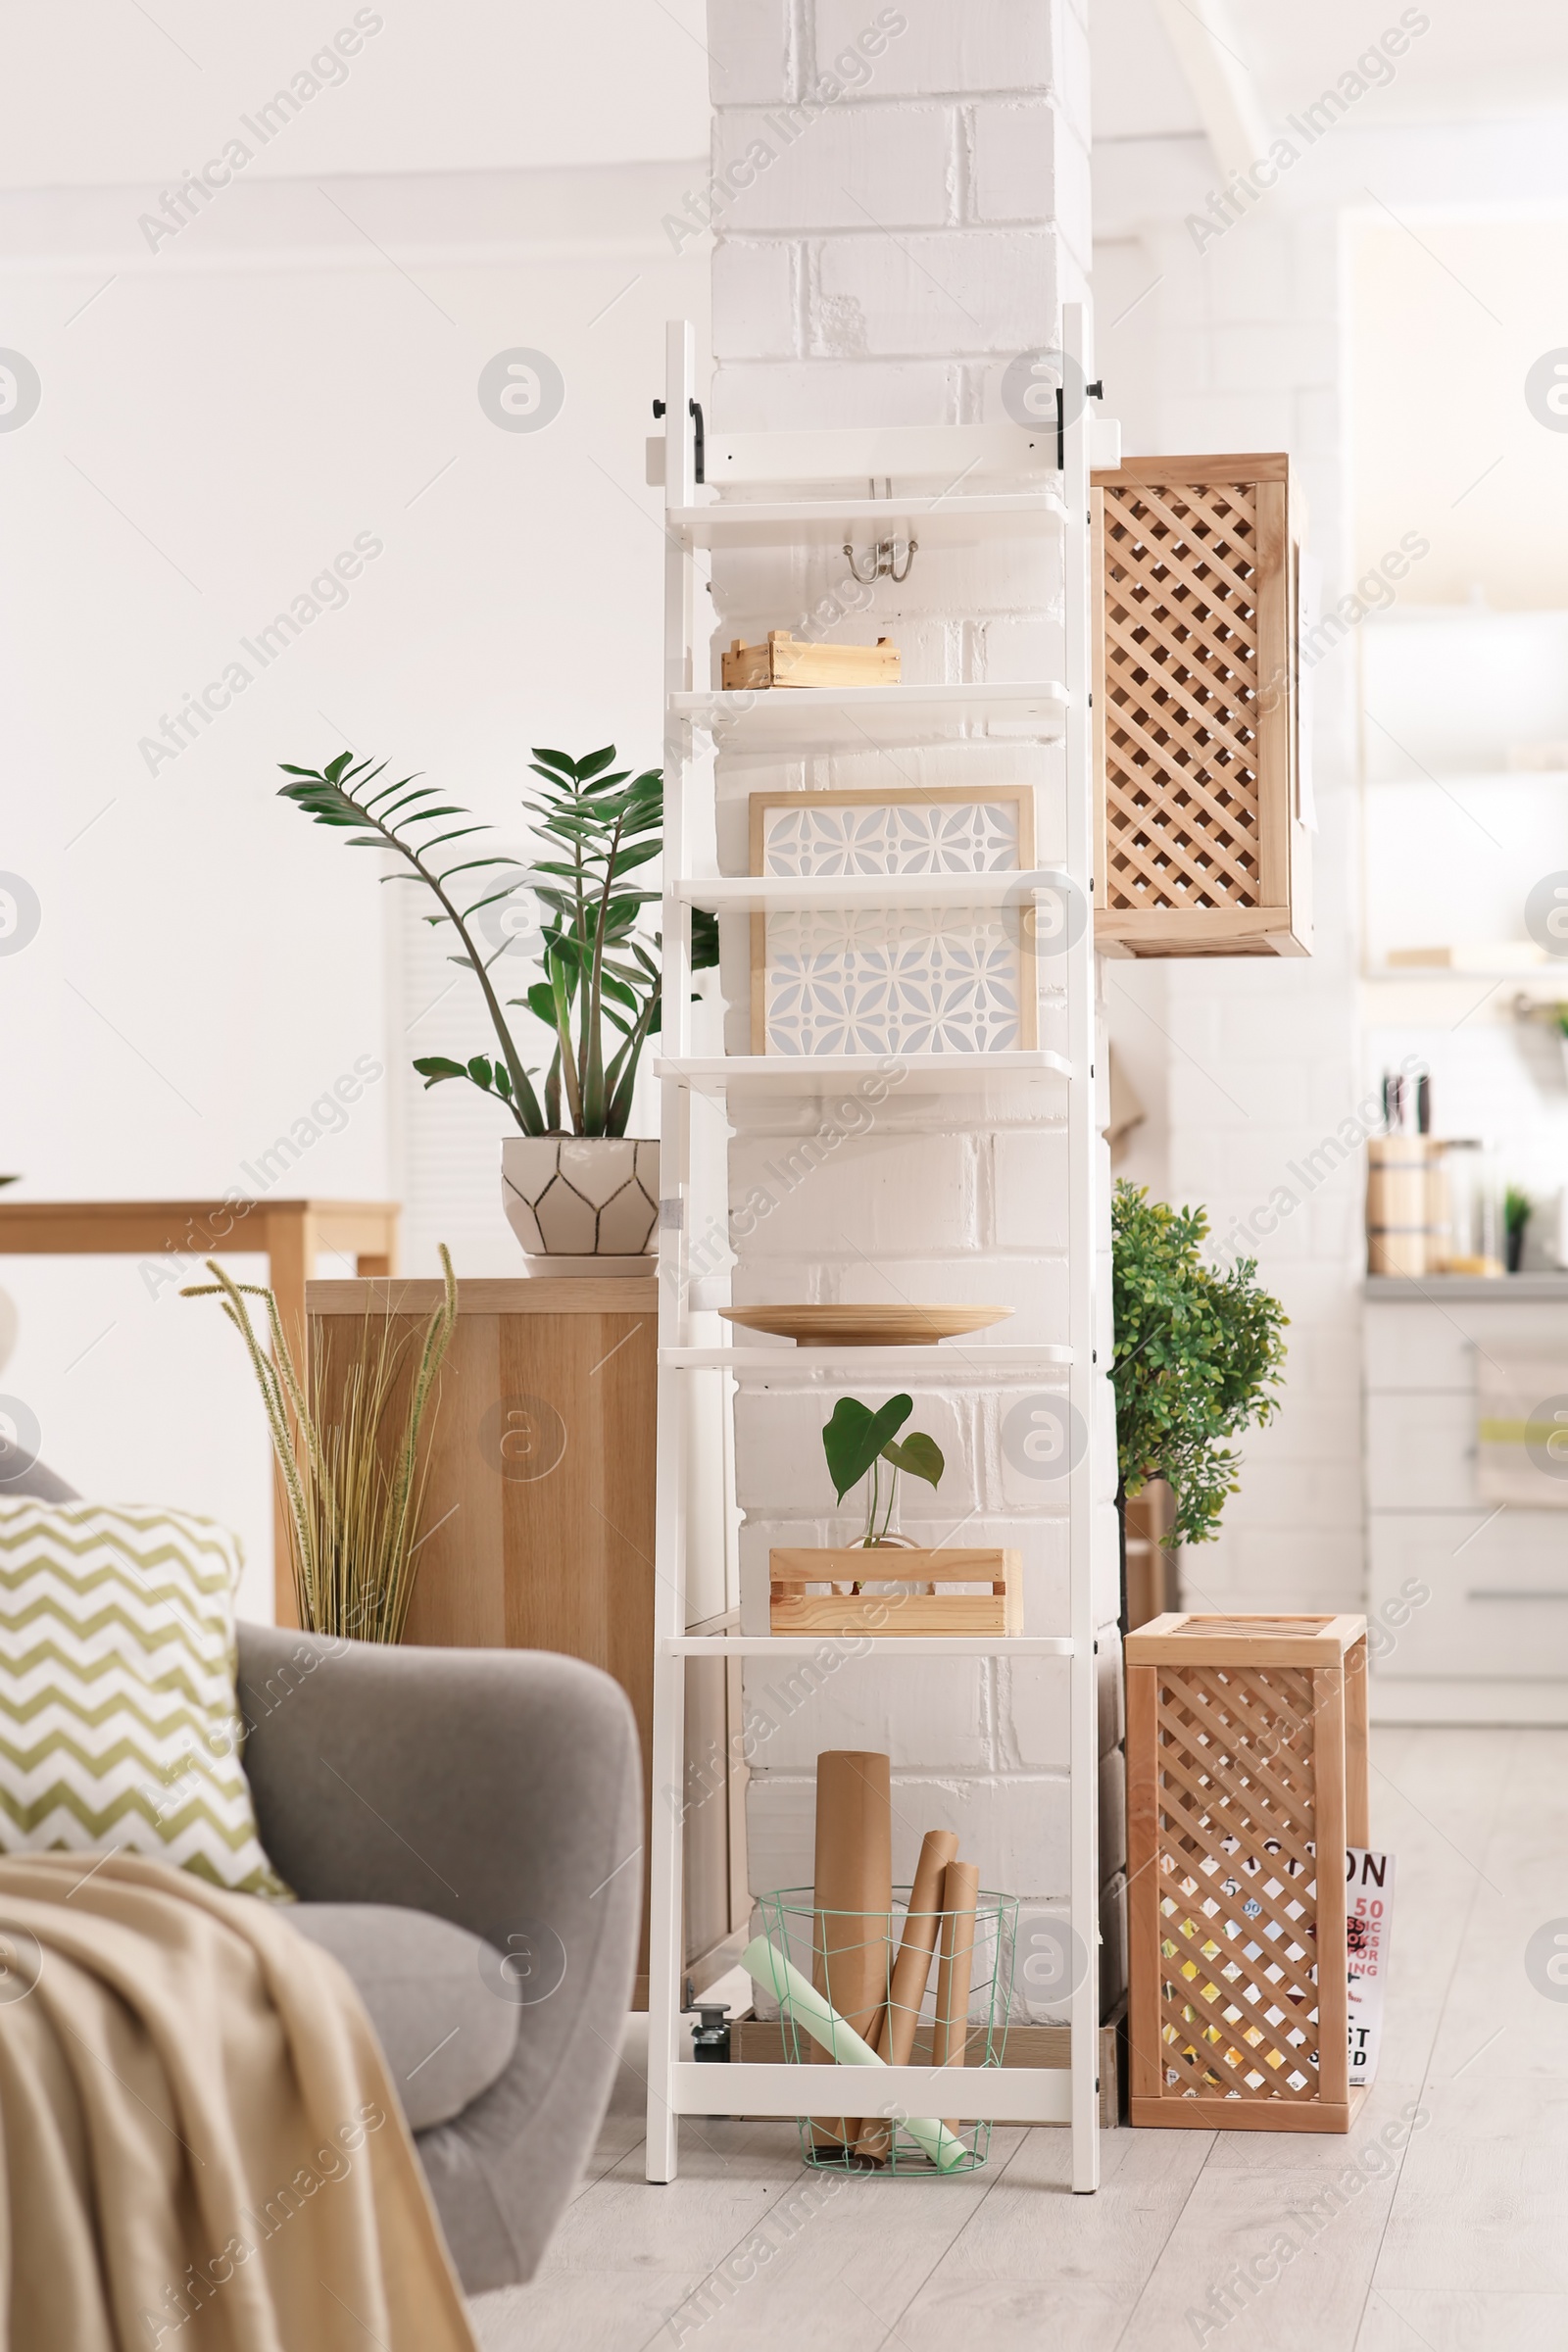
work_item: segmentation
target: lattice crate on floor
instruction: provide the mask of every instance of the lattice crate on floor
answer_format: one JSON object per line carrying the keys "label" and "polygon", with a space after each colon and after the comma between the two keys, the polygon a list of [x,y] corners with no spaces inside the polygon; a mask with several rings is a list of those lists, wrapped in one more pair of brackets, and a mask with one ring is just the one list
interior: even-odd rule
{"label": "lattice crate on floor", "polygon": [[1303,821],[1298,674],[1298,506],[1284,454],[1140,459],[1093,476],[1095,730],[1100,830],[1095,866],[1097,946],[1119,956],[1303,955],[1311,952],[1309,832]]}
{"label": "lattice crate on floor", "polygon": [[1368,1844],[1366,1634],[1363,1616],[1225,1616],[1180,1613],[1160,1617],[1126,1637],[1131,2110],[1134,2126],[1346,2132],[1365,2093],[1348,2089],[1345,1846]]}

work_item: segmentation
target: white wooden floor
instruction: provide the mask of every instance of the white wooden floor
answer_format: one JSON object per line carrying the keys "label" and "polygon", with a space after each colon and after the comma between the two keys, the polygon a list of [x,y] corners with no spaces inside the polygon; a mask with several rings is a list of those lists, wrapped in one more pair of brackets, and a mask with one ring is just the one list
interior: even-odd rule
{"label": "white wooden floor", "polygon": [[[1104,2134],[1102,2188],[1091,2199],[1067,2191],[1067,2133],[1052,2130],[999,2132],[987,2172],[948,2182],[858,2177],[825,2193],[799,2162],[794,2125],[683,2122],[681,2178],[662,2189],[642,2181],[640,2095],[633,2041],[596,2161],[535,2281],[472,2306],[483,2352],[627,2352],[699,2345],[702,2352],[1167,2352],[1190,2343],[1301,2352],[1555,2352],[1568,2345],[1568,2001],[1548,1998],[1526,1976],[1526,1948],[1538,1928],[1568,1915],[1568,1731],[1401,1730],[1374,1734],[1373,1839],[1398,1856],[1398,1906],[1382,2074],[1350,2137],[1122,2131]],[[1248,2308],[1210,2301],[1213,2289],[1287,2236],[1298,2250]],[[1396,2156],[1378,2153],[1381,2129],[1413,2108],[1417,2122]],[[1333,2180],[1348,2202],[1323,2220],[1304,2208]]]}

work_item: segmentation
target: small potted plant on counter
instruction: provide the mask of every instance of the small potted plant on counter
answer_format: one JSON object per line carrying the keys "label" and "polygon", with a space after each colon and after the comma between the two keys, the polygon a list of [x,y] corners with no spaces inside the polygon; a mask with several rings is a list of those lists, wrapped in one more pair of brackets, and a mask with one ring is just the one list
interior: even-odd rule
{"label": "small potted plant on counter", "polygon": [[[873,1633],[913,1636],[967,1635],[1021,1632],[1021,1578],[1018,1552],[997,1548],[919,1548],[896,1530],[899,1477],[906,1472],[937,1489],[946,1467],[943,1451],[925,1432],[899,1436],[914,1410],[912,1397],[903,1393],[874,1408],[851,1396],[840,1396],[821,1435],[827,1466],[840,1503],[863,1481],[866,1502],[862,1530],[850,1547],[783,1547],[770,1550],[770,1631],[784,1633]],[[871,1569],[866,1553],[890,1552],[896,1557]],[[990,1589],[941,1592],[941,1585]]]}
{"label": "small potted plant on counter", "polygon": [[[456,1079],[496,1100],[519,1131],[502,1142],[503,1205],[526,1252],[562,1261],[592,1257],[599,1271],[644,1270],[656,1239],[659,1194],[659,1142],[626,1136],[640,1056],[662,1020],[661,935],[642,935],[644,909],[660,897],[634,877],[662,852],[662,772],[617,770],[613,745],[580,758],[537,748],[530,766],[542,785],[523,803],[527,817],[548,851],[526,877],[500,853],[467,854],[487,827],[416,775],[386,782],[386,765],[342,753],[318,771],[285,763],[282,794],[318,823],[351,831],[351,845],[389,852],[435,902],[430,923],[450,925],[459,951],[450,959],[474,976],[493,1034],[492,1049],[462,1058],[428,1054],[413,1062],[429,1086]],[[492,975],[513,935],[492,919],[496,945],[476,928],[476,918],[514,899],[523,887],[542,905],[540,976],[522,996],[501,1000]],[[530,1011],[554,1037],[551,1058],[538,1089],[508,1016],[514,1006]],[[717,918],[692,913],[693,968],[717,963]]]}
{"label": "small potted plant on counter", "polygon": [[1506,1271],[1510,1274],[1518,1273],[1521,1269],[1527,1227],[1535,1206],[1531,1198],[1519,1188],[1510,1184],[1505,1188],[1503,1210]]}

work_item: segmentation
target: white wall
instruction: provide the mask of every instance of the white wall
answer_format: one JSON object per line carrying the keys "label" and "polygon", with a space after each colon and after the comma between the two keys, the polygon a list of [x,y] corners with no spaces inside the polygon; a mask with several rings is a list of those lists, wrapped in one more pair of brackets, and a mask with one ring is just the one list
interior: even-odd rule
{"label": "white wall", "polygon": [[[245,182],[172,244],[137,256],[121,231],[157,190],[105,188],[0,199],[4,339],[38,368],[43,400],[28,423],[0,435],[7,867],[29,880],[43,906],[37,939],[0,963],[6,1079],[0,1167],[23,1174],[15,1199],[218,1197],[361,1055],[384,1068],[344,1129],[311,1143],[286,1191],[409,1200],[408,1270],[426,1271],[445,1237],[462,1272],[510,1271],[515,1256],[495,1203],[497,1115],[408,1077],[411,1054],[485,1044],[464,989],[430,1012],[392,887],[377,890],[375,862],[275,799],[278,760],[318,761],[345,745],[425,770],[519,846],[527,747],[535,742],[660,756],[662,534],[642,467],[667,316],[707,317],[702,250],[677,256],[660,222],[696,177],[695,166],[654,165],[344,180]],[[239,1346],[211,1305],[177,1302],[128,1261],[11,1260],[3,1280],[21,1308],[21,1341],[0,1382],[41,1420],[44,1457],[90,1494],[175,1501],[230,1520],[246,1541],[248,1610],[270,1613],[269,1459]],[[497,351],[542,348],[564,371],[565,406],[543,432],[505,433],[480,410],[475,382]],[[380,546],[348,590],[266,669],[240,648],[365,532]],[[252,680],[177,759],[148,760],[137,745],[237,657]],[[599,85],[655,114],[661,85],[635,32]],[[678,96],[704,61],[677,30],[662,71]],[[60,169],[85,168],[53,105]],[[93,104],[112,112],[108,63],[88,81]]]}
{"label": "white wall", "polygon": [[[707,128],[702,0],[606,0],[590,17],[536,0],[464,0],[374,8],[344,0],[326,11],[310,0],[276,0],[264,12],[219,18],[199,0],[160,0],[152,11],[88,0],[62,11],[46,0],[19,0],[5,15],[6,74],[0,88],[0,186],[24,189],[171,184],[176,173],[200,166],[235,134],[256,148],[243,176],[295,178],[309,187],[319,174],[514,172],[694,157],[705,148]],[[266,146],[241,126],[282,88],[300,108]]]}

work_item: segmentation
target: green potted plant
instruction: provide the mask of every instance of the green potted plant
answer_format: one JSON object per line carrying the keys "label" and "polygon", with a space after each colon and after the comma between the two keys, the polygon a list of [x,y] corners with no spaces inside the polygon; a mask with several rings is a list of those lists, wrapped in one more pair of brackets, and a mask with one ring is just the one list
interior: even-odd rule
{"label": "green potted plant", "polygon": [[[840,1396],[821,1435],[826,1461],[840,1503],[863,1480],[866,1486],[865,1527],[858,1542],[858,1548],[894,1547],[912,1548],[902,1536],[893,1532],[900,1473],[906,1471],[937,1488],[946,1467],[942,1451],[927,1434],[913,1433],[900,1443],[897,1434],[913,1411],[912,1397],[900,1394],[876,1410],[850,1396]],[[890,1465],[884,1480],[882,1464]]]}
{"label": "green potted plant", "polygon": [[1530,1196],[1510,1183],[1504,1191],[1503,1216],[1505,1240],[1505,1263],[1507,1272],[1512,1274],[1520,1272],[1527,1226],[1535,1205]]}
{"label": "green potted plant", "polygon": [[[427,1087],[455,1079],[497,1101],[518,1130],[502,1144],[504,1206],[525,1251],[545,1257],[605,1260],[602,1270],[640,1270],[655,1240],[659,1198],[658,1142],[626,1136],[639,1058],[662,1020],[661,934],[643,932],[644,910],[660,897],[637,876],[662,851],[662,772],[618,770],[613,745],[579,759],[536,748],[530,765],[540,784],[523,806],[547,853],[520,883],[514,860],[498,853],[468,854],[490,829],[416,775],[386,782],[386,763],[341,754],[318,771],[283,762],[283,796],[318,823],[352,832],[351,846],[385,851],[399,861],[392,875],[418,881],[434,901],[431,925],[450,925],[458,951],[450,960],[473,973],[491,1025],[492,1048],[462,1059],[433,1054],[414,1060]],[[530,888],[543,909],[539,977],[520,995],[501,1000],[493,971],[514,940],[492,917],[494,945],[475,920],[514,898],[519,886]],[[535,1016],[551,1035],[550,1058],[538,1089],[509,1014],[515,1007]],[[692,917],[693,969],[717,963],[717,918],[698,911]]]}
{"label": "green potted plant", "polygon": [[[864,1482],[865,1500],[862,1530],[848,1547],[779,1547],[770,1551],[770,1630],[774,1633],[861,1633],[909,1636],[1007,1634],[1021,1632],[1021,1564],[1017,1551],[977,1547],[918,1547],[895,1530],[899,1477],[907,1473],[937,1489],[947,1465],[942,1450],[925,1432],[899,1436],[914,1409],[912,1397],[901,1393],[875,1408],[848,1396],[839,1397],[821,1435],[828,1471],[840,1503]],[[894,1558],[872,1567],[867,1551],[891,1552]],[[966,1592],[939,1592],[942,1585],[966,1587]]]}
{"label": "green potted plant", "polygon": [[1240,1257],[1228,1272],[1212,1268],[1200,1254],[1209,1227],[1202,1208],[1176,1209],[1148,1198],[1147,1189],[1120,1180],[1112,1202],[1113,1381],[1118,1444],[1118,1513],[1122,1528],[1124,1621],[1126,1503],[1151,1481],[1161,1476],[1172,1490],[1174,1509],[1165,1546],[1213,1540],[1228,1496],[1239,1489],[1239,1454],[1224,1443],[1251,1425],[1265,1425],[1279,1409],[1278,1387],[1286,1355],[1283,1307],[1256,1281],[1256,1260]]}
{"label": "green potted plant", "polygon": [[1556,1031],[1565,1078],[1568,1078],[1568,1003],[1558,1002],[1546,1007],[1544,1016]]}

